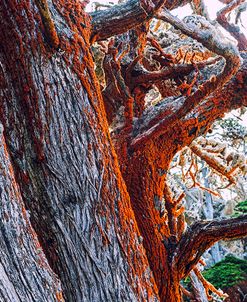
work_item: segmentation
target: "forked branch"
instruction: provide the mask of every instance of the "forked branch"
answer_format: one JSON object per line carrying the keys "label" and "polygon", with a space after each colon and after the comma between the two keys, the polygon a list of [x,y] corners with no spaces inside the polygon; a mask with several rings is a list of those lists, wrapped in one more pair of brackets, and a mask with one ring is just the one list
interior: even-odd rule
{"label": "forked branch", "polygon": [[200,28],[190,27],[179,19],[173,16],[164,8],[160,13],[157,14],[157,18],[169,23],[173,25],[177,29],[181,30],[185,34],[193,38],[215,53],[225,58],[225,65],[222,72],[221,72],[211,80],[205,82],[192,94],[185,99],[181,101],[181,106],[177,109],[168,115],[161,112],[160,118],[156,117],[156,121],[151,121],[149,128],[146,128],[144,132],[136,134],[132,141],[131,146],[132,151],[137,149],[149,140],[156,138],[167,131],[167,126],[172,127],[180,120],[193,110],[199,103],[213,92],[223,87],[237,72],[241,64],[241,60],[240,55],[237,49],[233,44],[227,43],[220,37],[220,34],[205,18],[201,17],[201,22],[204,29]]}
{"label": "forked branch", "polygon": [[181,239],[175,251],[173,260],[173,264],[177,269],[180,273],[180,277],[181,279],[188,275],[198,262],[205,251],[209,248],[216,242],[222,239],[235,239],[247,236],[247,214],[239,217],[235,218],[221,220],[207,221],[203,221],[194,223],[184,234]]}

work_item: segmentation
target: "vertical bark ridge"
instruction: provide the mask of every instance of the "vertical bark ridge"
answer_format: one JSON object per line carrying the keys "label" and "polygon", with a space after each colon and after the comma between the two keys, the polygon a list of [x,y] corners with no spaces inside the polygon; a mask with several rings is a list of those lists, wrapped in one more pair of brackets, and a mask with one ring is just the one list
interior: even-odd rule
{"label": "vertical bark ridge", "polygon": [[9,157],[7,148],[3,134],[3,128],[0,123],[0,160],[1,164],[0,171],[0,265],[0,300],[8,302],[35,301],[58,301],[62,302],[63,300],[60,283],[54,273],[49,266],[44,253],[37,238],[37,236],[30,223],[29,215],[25,208]]}

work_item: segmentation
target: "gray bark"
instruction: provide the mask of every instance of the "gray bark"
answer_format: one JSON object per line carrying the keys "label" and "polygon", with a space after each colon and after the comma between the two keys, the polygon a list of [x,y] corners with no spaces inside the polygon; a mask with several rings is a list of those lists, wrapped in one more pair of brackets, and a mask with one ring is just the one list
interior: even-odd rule
{"label": "gray bark", "polygon": [[205,289],[203,285],[194,272],[193,270],[190,274],[191,283],[193,288],[193,292],[195,299],[195,301],[200,302],[208,302]]}
{"label": "gray bark", "polygon": [[0,123],[0,161],[1,165],[0,170],[0,301],[7,302],[32,302],[59,301],[58,298],[61,291],[60,283],[48,264],[42,249],[39,243],[36,235],[30,223],[28,214],[25,209],[21,195],[13,173],[13,168],[9,158],[7,149],[3,135],[3,128]]}
{"label": "gray bark", "polygon": [[[157,300],[157,292],[140,239],[139,234],[127,193],[118,169],[115,154],[111,145],[106,127],[102,101],[95,91],[97,85],[87,65],[82,73],[83,78],[89,79],[89,89],[92,93],[91,99],[75,69],[80,65],[85,66],[85,62],[92,59],[87,49],[88,45],[83,34],[79,33],[81,44],[77,44],[73,27],[74,21],[78,16],[77,7],[72,5],[73,19],[70,23],[50,2],[50,10],[60,36],[79,51],[79,54],[71,53],[62,44],[60,51],[51,51],[42,36],[37,46],[37,42],[42,25],[37,17],[38,11],[34,1],[18,3],[13,7],[5,0],[0,2],[0,39],[5,42],[0,44],[0,76],[3,81],[0,98],[1,113],[0,118],[4,125],[7,143],[25,204],[31,215],[31,221],[38,235],[50,264],[61,280],[66,301],[126,301]],[[10,28],[13,28],[14,35],[9,39]],[[78,60],[77,65],[72,64],[76,56]]]}

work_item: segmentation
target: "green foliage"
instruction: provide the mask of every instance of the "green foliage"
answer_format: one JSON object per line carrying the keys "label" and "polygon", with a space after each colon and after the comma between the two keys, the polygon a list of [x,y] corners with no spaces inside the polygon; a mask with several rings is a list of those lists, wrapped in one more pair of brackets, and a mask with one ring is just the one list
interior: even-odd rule
{"label": "green foliage", "polygon": [[235,216],[239,216],[247,213],[247,200],[240,202],[236,205],[234,210],[235,210],[234,216],[237,217]]}
{"label": "green foliage", "polygon": [[227,140],[237,139],[240,138],[244,139],[247,135],[247,131],[246,127],[240,124],[237,118],[229,118],[225,119],[222,119],[219,123],[220,127],[222,128],[223,132],[222,136]]}
{"label": "green foliage", "polygon": [[246,280],[247,276],[247,262],[246,260],[242,260],[232,256],[226,256],[225,259],[219,262],[209,269],[205,270],[203,273],[204,277],[217,288],[221,288],[221,289],[230,287],[236,284],[240,281],[242,280]]}

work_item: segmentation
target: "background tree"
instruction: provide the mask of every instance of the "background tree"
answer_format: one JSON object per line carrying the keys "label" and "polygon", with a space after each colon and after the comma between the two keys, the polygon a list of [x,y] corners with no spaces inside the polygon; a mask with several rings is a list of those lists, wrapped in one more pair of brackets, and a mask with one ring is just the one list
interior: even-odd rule
{"label": "background tree", "polygon": [[[84,12],[86,1],[40,0],[4,1],[0,3],[0,71],[1,95],[0,118],[4,128],[4,135],[7,145],[1,161],[8,161],[8,153],[15,171],[10,176],[3,172],[3,183],[10,180],[20,192],[31,221],[50,266],[61,282],[64,300],[72,301],[180,301],[182,297],[180,281],[193,270],[201,276],[196,266],[203,252],[221,238],[237,238],[246,235],[247,220],[245,216],[219,221],[198,221],[188,229],[184,228],[183,208],[181,204],[183,196],[173,196],[166,181],[168,169],[175,154],[198,136],[207,131],[212,123],[225,112],[246,105],[246,57],[231,43],[223,41],[215,25],[200,16],[196,25],[176,19],[167,11],[190,1],[132,0],[104,11],[98,11],[89,15]],[[208,49],[205,60],[196,60],[194,54],[188,61],[182,48],[176,56],[171,53],[166,54],[150,32],[150,20],[155,17],[167,22]],[[106,51],[103,64],[106,85],[102,93],[94,71],[94,65],[90,47],[97,40]],[[16,275],[21,277],[13,281],[9,278],[2,277],[1,295],[7,301],[17,300],[2,290],[12,283],[11,292],[23,287],[23,278],[33,285],[32,271],[26,269]],[[145,97],[154,84],[159,88],[164,99],[157,104],[145,105]],[[47,264],[42,270],[42,283],[37,279],[39,288],[51,283],[53,276]],[[37,246],[35,236],[31,237],[27,234],[23,241],[32,241],[24,253],[30,257]],[[233,1],[218,16],[225,22],[224,15],[244,1]],[[56,283],[47,301],[63,299]],[[12,243],[11,229],[6,228],[2,241],[6,244]],[[16,263],[22,260],[17,257],[22,246],[18,246],[13,250],[8,249],[5,253],[12,253]],[[25,297],[26,301],[44,301],[35,295],[36,290],[32,285],[30,297]],[[247,46],[241,36],[235,34],[241,50]],[[145,54],[149,43],[156,51],[147,58]],[[18,226],[27,217],[18,210]],[[34,265],[41,271],[38,259],[34,257]],[[208,289],[213,288],[200,277],[202,282]],[[7,270],[8,261],[1,265]],[[114,37],[107,43],[99,42]],[[196,1],[197,10],[202,6]],[[112,130],[110,139],[109,126]],[[157,63],[152,67],[152,61]]]}

